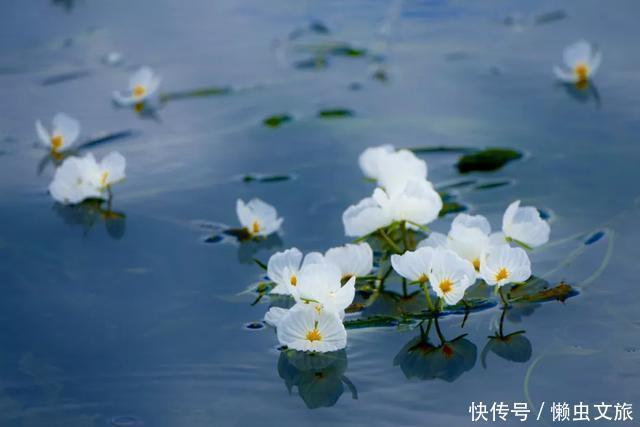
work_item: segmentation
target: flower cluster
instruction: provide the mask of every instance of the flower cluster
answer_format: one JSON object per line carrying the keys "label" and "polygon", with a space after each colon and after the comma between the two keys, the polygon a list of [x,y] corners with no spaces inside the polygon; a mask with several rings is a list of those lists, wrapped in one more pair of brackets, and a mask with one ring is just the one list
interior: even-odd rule
{"label": "flower cluster", "polygon": [[373,268],[373,251],[367,243],[360,243],[329,249],[324,255],[318,252],[308,253],[305,257],[296,247],[274,254],[268,262],[267,275],[276,285],[270,293],[291,295],[296,303],[290,310],[272,306],[265,316],[265,322],[277,328],[277,336],[281,345],[295,350],[325,352],[338,350],[346,347],[347,337],[342,321],[345,315],[345,309],[352,304],[355,294],[355,285],[357,277],[363,277],[370,273]]}
{"label": "flower cluster", "polygon": [[[45,127],[40,120],[36,120],[36,132],[41,143],[51,151],[51,155],[56,159],[64,159],[55,172],[53,179],[49,186],[49,191],[51,195],[57,202],[65,204],[77,204],[90,199],[106,200],[111,198],[111,186],[125,179],[126,160],[119,152],[113,152],[104,157],[99,163],[91,153],[82,157],[66,156],[72,146],[79,138],[81,127],[79,121],[63,113],[59,113],[54,116],[50,131]],[[129,90],[126,95],[119,92],[113,92],[113,99],[118,105],[125,106],[134,105],[139,111],[155,94],[162,80],[149,67],[142,67],[131,76],[129,84]]]}
{"label": "flower cluster", "polygon": [[[531,275],[531,263],[526,251],[544,244],[549,240],[550,227],[535,207],[520,207],[520,201],[512,202],[503,214],[501,230],[493,233],[488,219],[481,215],[458,214],[452,221],[448,234],[429,232],[426,226],[437,218],[443,205],[441,198],[427,178],[427,163],[408,150],[396,150],[390,144],[365,150],[358,160],[365,176],[376,181],[378,186],[371,196],[347,208],[343,215],[345,234],[362,242],[329,249],[326,253],[312,252],[305,255],[295,247],[272,255],[267,264],[267,275],[273,286],[270,293],[291,296],[295,302],[292,308],[271,307],[265,317],[265,321],[276,328],[280,344],[294,350],[322,352],[334,351],[346,347],[346,332],[342,320],[356,293],[356,279],[381,286],[389,272],[395,271],[405,284],[418,285],[422,288],[430,311],[436,318],[444,307],[456,305],[463,299],[468,288],[481,281],[495,288],[505,302],[501,289],[504,285],[524,283]],[[242,224],[250,233],[257,234],[265,224],[276,224],[276,210],[256,199],[246,205],[238,200],[238,215]],[[385,262],[391,264],[387,274],[369,276],[373,269],[374,255],[371,245],[363,240],[380,243],[376,261],[381,270]],[[427,237],[417,243],[411,239],[421,234]],[[437,298],[434,304],[432,294]]]}

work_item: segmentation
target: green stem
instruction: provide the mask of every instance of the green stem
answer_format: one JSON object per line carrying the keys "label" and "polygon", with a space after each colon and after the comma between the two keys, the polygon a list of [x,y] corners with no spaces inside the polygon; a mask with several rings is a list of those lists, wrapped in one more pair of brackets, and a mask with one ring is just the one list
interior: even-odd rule
{"label": "green stem", "polygon": [[383,228],[378,231],[380,235],[386,242],[396,253],[401,254],[402,254],[402,250],[396,244],[386,233]]}
{"label": "green stem", "polygon": [[411,248],[409,248],[408,236],[407,232],[406,221],[402,221],[401,224],[401,230],[404,246],[405,251],[407,251]]}
{"label": "green stem", "polygon": [[499,332],[500,338],[504,338],[503,330],[503,326],[505,317],[507,311],[507,307],[506,306],[503,308],[503,312],[501,316],[499,327]]}
{"label": "green stem", "polygon": [[446,340],[443,335],[439,325],[438,319],[437,315],[435,318],[435,324],[437,333],[442,345],[446,344]]}
{"label": "green stem", "polygon": [[502,287],[500,287],[498,288],[498,292],[499,294],[501,299],[504,306],[505,307],[509,306],[508,305],[508,302],[505,297],[502,290]]}
{"label": "green stem", "polygon": [[408,294],[407,289],[407,282],[406,278],[403,278],[402,281],[403,296],[406,298]]}
{"label": "green stem", "polygon": [[432,313],[435,312],[434,306],[430,296],[426,282],[422,283],[421,284],[422,288],[425,295],[425,296],[427,303],[429,309]]}

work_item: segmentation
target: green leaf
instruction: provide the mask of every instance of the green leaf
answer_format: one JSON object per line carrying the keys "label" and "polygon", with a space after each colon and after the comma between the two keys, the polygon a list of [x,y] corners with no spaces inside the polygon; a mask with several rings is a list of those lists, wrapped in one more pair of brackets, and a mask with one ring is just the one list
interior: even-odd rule
{"label": "green leaf", "polygon": [[285,113],[286,114],[281,114],[273,115],[268,117],[263,120],[263,124],[268,127],[275,128],[276,128],[287,122],[291,122],[293,119],[291,116]]}
{"label": "green leaf", "polygon": [[522,158],[522,153],[512,149],[502,148],[487,148],[487,149],[464,155],[460,158],[457,164],[457,168],[461,173],[465,173],[475,171],[493,171],[499,169],[509,162],[518,159]]}
{"label": "green leaf", "polygon": [[348,109],[330,109],[326,110],[322,110],[318,112],[318,117],[323,118],[341,118],[352,117],[355,115],[353,111]]}

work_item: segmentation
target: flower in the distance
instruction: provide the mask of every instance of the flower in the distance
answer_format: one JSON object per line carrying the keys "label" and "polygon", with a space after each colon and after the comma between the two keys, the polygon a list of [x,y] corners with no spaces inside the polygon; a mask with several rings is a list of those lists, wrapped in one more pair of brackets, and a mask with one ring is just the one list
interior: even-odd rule
{"label": "flower in the distance", "polygon": [[489,285],[495,285],[500,287],[510,283],[518,283],[526,281],[531,275],[531,266],[529,258],[525,250],[518,247],[511,247],[507,244],[503,245],[490,247],[485,253],[481,263],[480,276]]}
{"label": "flower in the distance", "polygon": [[534,207],[520,207],[520,201],[518,200],[510,204],[503,215],[502,230],[506,237],[531,247],[537,247],[547,243],[549,239],[550,229],[549,225],[545,220],[541,218],[539,211]]}
{"label": "flower in the distance", "polygon": [[459,302],[464,296],[465,290],[474,283],[476,278],[476,274],[473,265],[468,261],[462,258],[451,250],[440,248],[436,248],[433,254],[429,276],[430,284],[435,293],[449,305],[453,305]]}
{"label": "flower in the distance", "polygon": [[554,66],[554,72],[557,78],[564,82],[573,83],[580,85],[585,85],[592,77],[596,72],[601,64],[602,56],[601,52],[591,44],[584,40],[580,40],[565,48],[563,54],[564,67]]}
{"label": "flower in the distance", "polygon": [[255,198],[246,203],[238,198],[236,205],[236,211],[239,221],[250,237],[265,237],[279,230],[284,219],[278,218],[276,209],[272,206],[257,198]]}
{"label": "flower in the distance", "polygon": [[83,157],[71,157],[66,159],[56,171],[49,187],[49,192],[56,201],[65,204],[75,204],[87,199],[106,199],[109,195],[108,191],[112,185],[124,179],[125,175],[126,160],[119,152],[112,152],[100,162],[96,161],[94,156],[90,153]]}
{"label": "flower in the distance", "polygon": [[38,137],[45,146],[49,147],[52,152],[57,153],[68,149],[75,141],[78,137],[80,130],[80,125],[77,120],[63,113],[58,113],[53,117],[51,133],[43,126],[40,120],[37,120],[35,125]]}
{"label": "flower in the distance", "polygon": [[391,256],[391,263],[394,270],[401,276],[412,281],[419,282],[423,284],[429,280],[429,276],[434,249],[431,247],[424,247],[416,249],[415,251],[407,251],[401,255],[395,254]]}
{"label": "flower in the distance", "polygon": [[371,233],[396,221],[407,221],[409,228],[415,228],[415,224],[425,225],[436,219],[442,207],[442,200],[429,181],[423,180],[409,180],[400,191],[385,191],[380,188],[375,189],[372,196],[364,199],[357,204],[349,207],[343,214],[343,222],[346,235],[354,237],[361,236]]}
{"label": "flower in the distance", "polygon": [[324,310],[318,311],[308,305],[298,304],[286,313],[277,323],[277,336],[280,344],[292,349],[301,351],[328,352],[339,350],[346,347],[347,339],[346,331],[340,318],[335,314]]}
{"label": "flower in the distance", "polygon": [[117,91],[113,93],[113,98],[116,103],[122,106],[129,106],[143,103],[155,94],[161,82],[161,78],[155,74],[151,68],[147,67],[142,67],[132,75],[129,81],[129,90],[124,94]]}
{"label": "flower in the distance", "polygon": [[328,249],[324,257],[325,261],[334,265],[340,270],[343,280],[353,277],[362,277],[368,275],[373,268],[373,251],[367,242],[358,244],[347,244],[343,246]]}
{"label": "flower in the distance", "polygon": [[270,257],[267,266],[267,276],[277,285],[271,291],[272,294],[282,294],[287,295],[292,293],[291,288],[297,286],[299,273],[302,266],[314,263],[323,262],[323,258],[322,254],[315,252],[310,253],[305,256],[303,261],[303,253],[295,247],[281,252],[277,252]]}
{"label": "flower in the distance", "polygon": [[297,302],[311,305],[319,311],[328,311],[340,316],[344,316],[344,311],[353,301],[355,294],[355,283],[356,277],[352,276],[343,286],[341,283],[341,273],[337,266],[330,263],[325,262],[321,263],[314,263],[303,266],[299,273],[296,287],[292,289],[292,294]]}
{"label": "flower in the distance", "polygon": [[470,215],[462,213],[456,216],[452,223],[447,242],[447,246],[455,252],[461,257],[472,263],[476,271],[479,271],[483,252],[488,248],[491,242],[489,236],[491,229],[489,222],[483,215]]}

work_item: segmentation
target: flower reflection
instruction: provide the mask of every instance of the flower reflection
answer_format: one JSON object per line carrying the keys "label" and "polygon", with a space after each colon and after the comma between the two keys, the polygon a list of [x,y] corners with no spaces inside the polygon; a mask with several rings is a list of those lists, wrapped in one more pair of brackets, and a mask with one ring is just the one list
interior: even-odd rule
{"label": "flower reflection", "polygon": [[463,373],[472,369],[476,364],[477,349],[475,344],[465,338],[466,334],[449,341],[441,340],[440,346],[436,346],[429,341],[428,334],[433,321],[438,328],[437,320],[430,320],[426,332],[420,325],[420,335],[408,342],[395,357],[393,362],[394,366],[399,366],[407,379],[415,378],[423,380],[430,380],[439,379],[448,382],[452,382],[459,378]]}
{"label": "flower reflection", "polygon": [[116,239],[120,239],[125,235],[126,229],[126,214],[112,210],[108,202],[96,199],[91,199],[75,205],[65,205],[58,203],[54,204],[52,209],[58,216],[62,218],[65,224],[71,226],[78,226],[82,227],[85,235],[99,222],[104,222],[106,230],[110,237]]}
{"label": "flower reflection", "polygon": [[532,346],[530,341],[526,338],[524,329],[508,334],[504,335],[504,323],[507,312],[511,310],[509,307],[503,307],[497,331],[495,335],[488,337],[488,341],[483,350],[481,356],[482,367],[486,368],[486,357],[490,351],[502,359],[518,363],[525,363],[531,358],[532,352]]}
{"label": "flower reflection", "polygon": [[309,409],[314,409],[322,407],[330,407],[336,404],[343,393],[346,386],[352,394],[353,399],[357,399],[357,391],[354,385],[344,374],[347,368],[347,355],[345,350],[328,353],[308,353],[291,350],[283,350],[280,355],[278,362],[278,374],[284,381],[290,394],[294,386],[298,388],[298,393]]}

